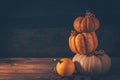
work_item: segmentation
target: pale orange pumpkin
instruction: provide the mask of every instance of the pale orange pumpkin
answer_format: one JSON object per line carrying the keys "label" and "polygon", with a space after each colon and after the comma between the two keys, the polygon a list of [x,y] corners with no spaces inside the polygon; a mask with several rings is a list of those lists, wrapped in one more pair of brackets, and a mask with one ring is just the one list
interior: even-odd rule
{"label": "pale orange pumpkin", "polygon": [[92,52],[97,48],[98,44],[98,40],[95,32],[87,33],[77,33],[77,32],[73,30],[72,29],[71,34],[69,38],[69,47],[73,53],[84,54],[91,54],[91,52]]}
{"label": "pale orange pumpkin", "polygon": [[70,76],[74,73],[75,69],[75,65],[73,61],[69,58],[61,58],[57,63],[56,68],[56,72],[61,76]]}
{"label": "pale orange pumpkin", "polygon": [[80,16],[75,19],[73,23],[74,29],[79,32],[93,32],[97,30],[99,28],[100,24],[99,20],[95,17],[95,15],[89,12],[87,12],[85,17]]}
{"label": "pale orange pumpkin", "polygon": [[83,55],[77,54],[72,58],[74,59],[72,59],[75,64],[76,68],[76,71],[82,74],[93,75],[100,75],[105,73],[108,72],[111,66],[111,60],[109,56],[102,50],[98,51],[96,51],[91,55]]}

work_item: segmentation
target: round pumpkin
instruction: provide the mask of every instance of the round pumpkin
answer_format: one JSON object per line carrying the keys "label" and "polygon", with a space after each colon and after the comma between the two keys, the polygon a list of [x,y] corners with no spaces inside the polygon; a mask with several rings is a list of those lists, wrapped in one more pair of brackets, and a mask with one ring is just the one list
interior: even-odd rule
{"label": "round pumpkin", "polygon": [[61,76],[70,76],[74,73],[75,69],[75,67],[74,63],[71,59],[67,58],[62,58],[61,60],[60,58],[60,62],[59,60],[56,66],[56,72]]}
{"label": "round pumpkin", "polygon": [[98,40],[95,32],[87,33],[77,33],[77,32],[73,30],[72,29],[71,34],[69,38],[69,46],[70,50],[74,53],[83,54],[90,54],[91,52],[95,51],[96,47],[97,49],[98,44]]}
{"label": "round pumpkin", "polygon": [[76,72],[77,71],[82,74],[93,75],[98,75],[103,74],[109,71],[109,70],[111,66],[111,61],[110,57],[106,54],[105,53],[104,51],[96,51],[98,52],[92,55],[83,55],[77,54],[72,58],[74,59],[72,59],[75,64],[76,68]]}
{"label": "round pumpkin", "polygon": [[95,31],[99,28],[100,24],[99,20],[95,17],[95,15],[90,12],[87,12],[85,17],[80,16],[75,19],[73,23],[74,29],[79,32],[91,32]]}

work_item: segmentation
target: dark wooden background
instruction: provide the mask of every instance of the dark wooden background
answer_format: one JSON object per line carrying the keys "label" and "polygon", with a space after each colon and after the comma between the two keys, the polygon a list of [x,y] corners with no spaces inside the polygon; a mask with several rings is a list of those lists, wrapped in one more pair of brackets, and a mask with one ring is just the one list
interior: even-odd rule
{"label": "dark wooden background", "polygon": [[99,45],[97,49],[104,49],[109,56],[120,57],[119,51],[120,47],[120,38],[119,33],[120,33],[119,29],[120,25],[119,19],[120,15],[120,10],[119,1],[109,0],[110,1],[100,0],[76,0],[72,1],[68,0],[59,1],[53,0],[24,0],[4,0],[0,2],[0,53],[0,57],[61,57],[65,56],[70,57],[74,55],[70,50],[68,44],[68,39],[70,35],[70,32],[73,28],[73,22],[76,17],[80,15],[85,15],[86,10],[88,10],[95,14],[98,19],[99,19],[101,24],[99,29],[96,32],[99,41]]}

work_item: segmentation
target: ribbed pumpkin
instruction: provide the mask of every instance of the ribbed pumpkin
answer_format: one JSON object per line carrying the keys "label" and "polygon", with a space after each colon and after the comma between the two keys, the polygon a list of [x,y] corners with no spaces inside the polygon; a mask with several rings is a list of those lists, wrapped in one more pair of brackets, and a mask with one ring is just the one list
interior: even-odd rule
{"label": "ribbed pumpkin", "polygon": [[95,32],[87,33],[77,33],[77,32],[73,30],[72,29],[71,34],[69,38],[69,47],[73,53],[84,54],[89,54],[95,50],[97,48],[98,44],[98,40]]}
{"label": "ribbed pumpkin", "polygon": [[75,19],[73,23],[74,29],[79,32],[91,32],[95,31],[99,28],[100,24],[99,20],[95,17],[95,15],[89,12],[87,12],[85,17],[80,16]]}
{"label": "ribbed pumpkin", "polygon": [[94,53],[94,55],[83,55],[77,54],[72,58],[74,59],[72,59],[75,64],[76,70],[77,71],[80,73],[90,75],[98,75],[103,74],[109,71],[111,65],[111,61],[110,57],[106,54],[105,53],[103,50],[99,50],[101,51],[96,51],[98,52]]}

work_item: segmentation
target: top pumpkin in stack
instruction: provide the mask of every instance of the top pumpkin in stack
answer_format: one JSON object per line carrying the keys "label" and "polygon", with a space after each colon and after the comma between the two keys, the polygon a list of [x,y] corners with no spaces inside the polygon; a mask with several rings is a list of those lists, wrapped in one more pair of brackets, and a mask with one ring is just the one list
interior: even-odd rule
{"label": "top pumpkin in stack", "polygon": [[80,16],[75,19],[73,23],[74,29],[78,32],[93,32],[97,30],[99,28],[100,24],[99,20],[95,17],[95,15],[90,12],[86,12],[86,13],[85,17]]}

